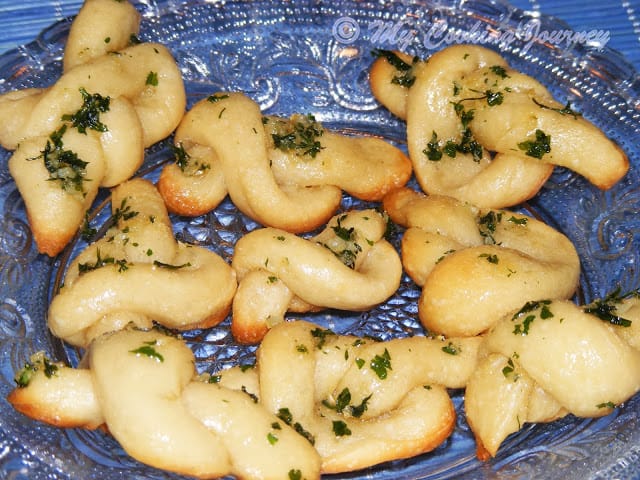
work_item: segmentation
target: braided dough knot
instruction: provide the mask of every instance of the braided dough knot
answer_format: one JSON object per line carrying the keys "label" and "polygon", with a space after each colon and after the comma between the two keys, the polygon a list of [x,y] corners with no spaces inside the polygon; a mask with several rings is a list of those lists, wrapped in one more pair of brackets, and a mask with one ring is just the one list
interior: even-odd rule
{"label": "braided dough knot", "polygon": [[[500,55],[484,47],[473,45],[454,45],[435,53],[425,62],[397,52],[388,52],[375,61],[370,72],[371,87],[375,97],[392,112],[406,120],[409,153],[418,182],[426,193],[447,195],[485,208],[500,208],[518,204],[536,194],[551,173],[554,165],[566,167],[580,174],[601,189],[609,188],[624,176],[630,166],[624,153],[597,128],[568,107],[558,103],[540,83],[528,76],[512,69]],[[397,81],[399,74],[412,78],[414,82],[408,87]],[[397,63],[406,70],[399,72]]]}
{"label": "braided dough knot", "polygon": [[197,478],[210,479],[232,474],[242,478],[276,480],[291,478],[291,472],[299,471],[302,478],[319,479],[320,461],[317,452],[302,436],[243,392],[200,381],[194,369],[195,357],[183,340],[153,330],[147,331],[126,329],[101,336],[92,343],[87,354],[88,368],[75,369],[58,364],[45,370],[42,363],[31,363],[37,367],[27,385],[12,391],[8,399],[16,409],[32,417],[58,426],[94,428],[103,424],[128,454],[145,464]]}
{"label": "braided dough knot", "polygon": [[[0,145],[14,151],[9,161],[9,169],[25,202],[28,217],[39,251],[53,256],[59,253],[75,234],[100,187],[112,187],[131,177],[142,163],[145,148],[168,136],[178,124],[184,112],[186,100],[181,74],[169,51],[162,45],[149,43],[127,46],[129,37],[138,31],[139,14],[128,2],[93,0],[85,4],[82,11],[74,22],[66,48],[65,72],[51,87],[15,91],[0,95]],[[95,28],[96,14],[100,14],[97,21],[104,27]],[[121,50],[107,52],[105,45]],[[99,40],[85,33],[100,34]],[[105,43],[105,38],[113,38],[113,43]]]}
{"label": "braided dough knot", "polygon": [[403,188],[389,194],[384,199],[385,210],[393,221],[407,228],[402,239],[402,261],[406,272],[423,289],[417,306],[421,322],[429,331],[450,336],[477,335],[487,330],[498,318],[528,301],[552,298],[568,298],[574,293],[579,281],[580,261],[574,246],[567,237],[540,221],[511,211],[483,209],[443,196],[427,196],[407,188]]}
{"label": "braided dough knot", "polygon": [[164,168],[157,186],[171,211],[185,215],[199,215],[214,209],[227,193],[236,206],[245,214],[264,225],[296,233],[310,231],[324,224],[339,207],[343,190],[358,198],[379,201],[386,192],[407,182],[411,174],[411,162],[400,150],[379,139],[347,137],[324,129],[312,116],[296,115],[287,120],[263,115],[255,102],[241,93],[217,93],[197,103],[185,116],[176,132],[175,143],[179,152],[178,162]]}
{"label": "braided dough knot", "polygon": [[[334,473],[355,470],[387,461],[410,457],[434,449],[450,435],[455,425],[455,410],[444,386],[462,387],[475,367],[477,350],[480,343],[478,338],[445,340],[422,337],[406,338],[382,342],[345,335],[337,335],[305,321],[281,322],[267,333],[257,352],[257,364],[261,403],[271,412],[284,414],[312,439],[322,459],[322,473]],[[446,353],[442,348],[455,343],[459,356]]]}
{"label": "braided dough knot", "polygon": [[508,435],[521,429],[526,422],[548,422],[570,413],[580,417],[599,417],[611,413],[614,408],[634,395],[640,387],[640,303],[637,298],[626,300],[607,311],[630,321],[631,326],[614,326],[570,302],[561,300],[529,302],[521,309],[504,316],[490,331],[481,347],[481,358],[476,369],[469,379],[465,396],[465,408],[467,419],[476,437],[479,457],[485,459],[496,454],[502,442]]}
{"label": "braided dough knot", "polygon": [[210,327],[222,321],[229,312],[237,284],[234,270],[220,257],[208,249],[177,242],[174,237],[171,223],[162,199],[153,185],[146,180],[133,179],[115,188],[112,194],[112,211],[117,223],[104,237],[88,246],[69,266],[64,285],[51,303],[48,318],[49,326],[55,335],[75,345],[86,346],[97,336],[106,331],[123,328],[128,322],[147,327],[154,321],[173,329],[186,329]]}
{"label": "braided dough knot", "polygon": [[284,320],[284,314],[288,311],[303,312],[327,308],[355,311],[367,310],[389,298],[399,287],[402,270],[400,258],[394,248],[384,237],[387,225],[386,218],[376,210],[371,209],[336,215],[329,222],[324,230],[316,236],[308,239],[274,228],[265,228],[251,231],[236,243],[232,265],[238,276],[239,284],[233,303],[232,331],[237,341],[251,343],[259,341],[271,326]]}

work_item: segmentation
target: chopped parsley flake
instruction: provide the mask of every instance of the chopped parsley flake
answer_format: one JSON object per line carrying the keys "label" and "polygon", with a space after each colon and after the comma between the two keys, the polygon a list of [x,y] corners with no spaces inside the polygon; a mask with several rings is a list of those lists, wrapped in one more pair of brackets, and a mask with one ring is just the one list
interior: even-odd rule
{"label": "chopped parsley flake", "polygon": [[302,472],[298,469],[290,469],[288,473],[288,479],[291,480],[303,480],[302,477]]}
{"label": "chopped parsley flake", "polygon": [[108,130],[107,126],[100,121],[100,114],[109,111],[110,107],[110,97],[104,97],[98,93],[94,94],[90,94],[83,88],[78,89],[83,97],[83,105],[78,111],[72,114],[66,114],[62,116],[61,120],[71,122],[71,125],[77,129],[81,133],[86,134],[86,129],[91,129],[100,132],[105,132]]}
{"label": "chopped parsley flake", "polygon": [[504,67],[498,65],[494,65],[490,67],[489,66],[490,71],[501,78],[504,79],[508,78],[509,76],[506,71]]}
{"label": "chopped parsley flake", "polygon": [[296,432],[304,437],[311,445],[315,445],[315,439],[312,434],[305,429],[303,427],[299,422],[293,422],[293,416],[288,408],[284,407],[279,409],[276,415],[279,419],[283,421],[288,425],[292,427]]}
{"label": "chopped parsley flake", "polygon": [[174,265],[161,262],[157,260],[154,260],[153,264],[154,266],[166,269],[172,270],[176,270],[189,267],[191,266],[191,263],[187,262],[183,264],[179,265]]}
{"label": "chopped parsley flake", "polygon": [[494,237],[498,225],[502,219],[502,213],[491,210],[484,215],[478,218],[478,226],[480,235],[484,238],[484,243],[487,244],[493,245],[497,243]]}
{"label": "chopped parsley flake", "polygon": [[461,351],[460,347],[455,345],[451,342],[449,342],[448,345],[442,347],[442,351],[450,355],[458,355]]}
{"label": "chopped parsley flake", "polygon": [[520,150],[524,151],[526,155],[534,158],[541,159],[546,154],[551,152],[551,137],[543,131],[537,128],[535,134],[535,139],[526,140],[517,144]]}
{"label": "chopped parsley flake", "polygon": [[83,240],[90,242],[97,234],[97,229],[90,226],[89,215],[86,211],[84,217],[80,230],[80,234]]}
{"label": "chopped parsley flake", "polygon": [[17,372],[14,378],[17,387],[22,388],[26,388],[37,371],[42,370],[47,378],[51,378],[57,373],[59,366],[53,362],[43,352],[39,352],[31,356],[30,360],[24,364],[23,368]]}
{"label": "chopped parsley flake", "polygon": [[116,260],[115,258],[110,256],[102,257],[99,248],[96,251],[96,259],[95,263],[89,263],[87,262],[78,264],[78,271],[80,275],[82,275],[88,272],[104,267],[108,265],[116,265],[118,268],[118,272],[121,273],[125,271],[129,268],[126,259],[120,259]]}
{"label": "chopped parsley flake", "polygon": [[[512,320],[513,321],[523,317],[524,315],[540,309],[540,319],[548,319],[554,316],[549,307],[551,300],[544,300],[542,301],[532,301],[528,302],[517,312],[513,315]],[[526,316],[522,322],[514,326],[513,334],[526,336],[528,335],[531,323],[535,320],[536,316],[531,314]]]}
{"label": "chopped parsley flake", "polygon": [[402,87],[409,88],[415,83],[415,75],[413,75],[413,66],[419,60],[418,57],[414,57],[412,64],[409,64],[404,61],[395,53],[393,51],[380,49],[373,49],[372,54],[377,58],[383,58],[400,73],[392,78],[391,83],[396,84]]}
{"label": "chopped parsley flake", "polygon": [[578,113],[571,109],[571,103],[568,101],[564,107],[560,108],[550,107],[543,104],[539,102],[534,98],[531,99],[539,108],[546,109],[554,111],[563,115],[571,115],[575,119],[582,114]]}
{"label": "chopped parsley flake", "polygon": [[139,212],[131,209],[130,205],[127,205],[127,196],[121,202],[120,206],[116,209],[112,216],[111,223],[116,224],[120,222],[120,220],[127,221],[137,216]]}
{"label": "chopped parsley flake", "polygon": [[271,432],[269,432],[267,436],[267,438],[268,442],[272,445],[275,445],[278,441],[278,437]]}
{"label": "chopped parsley flake", "polygon": [[289,121],[278,121],[276,126],[275,133],[271,134],[275,149],[276,148],[285,152],[294,151],[296,155],[301,156],[309,155],[313,159],[324,148],[318,139],[323,135],[324,130],[320,123],[317,122],[314,116],[310,114],[304,115],[297,114],[292,116]]}
{"label": "chopped parsley flake", "polygon": [[370,367],[376,374],[382,380],[386,379],[388,374],[387,370],[392,370],[391,363],[391,358],[389,353],[386,347],[382,355],[377,355],[372,359],[370,363]]}
{"label": "chopped parsley flake", "polygon": [[345,422],[340,420],[334,420],[332,423],[333,427],[333,431],[336,436],[348,436],[352,434],[351,430],[350,430]]}
{"label": "chopped parsley flake", "polygon": [[159,82],[157,72],[151,71],[147,75],[145,83],[147,85],[153,86],[157,86]]}
{"label": "chopped parsley flake", "polygon": [[64,145],[62,138],[67,128],[66,124],[51,134],[44,148],[40,155],[29,160],[42,158],[45,166],[49,174],[49,181],[60,181],[64,191],[69,191],[73,190],[83,192],[83,182],[88,179],[85,178],[88,162],[82,161],[74,151],[63,149]]}
{"label": "chopped parsley flake", "polygon": [[603,299],[598,299],[583,308],[584,312],[595,316],[602,320],[621,327],[631,327],[632,321],[624,318],[617,315],[617,304],[621,303],[624,299],[633,297],[640,298],[640,290],[636,290],[622,294],[619,286],[614,291],[609,294]]}
{"label": "chopped parsley flake", "polygon": [[207,97],[207,101],[211,103],[215,103],[221,100],[229,98],[229,95],[227,94],[215,94]]}
{"label": "chopped parsley flake", "polygon": [[527,225],[528,221],[528,218],[524,217],[520,218],[514,217],[516,216],[511,216],[507,221],[514,224],[519,225]]}
{"label": "chopped parsley flake", "polygon": [[316,339],[316,348],[321,349],[326,342],[327,337],[335,335],[335,333],[329,329],[314,328],[311,332],[312,337]]}
{"label": "chopped parsley flake", "polygon": [[509,358],[506,366],[502,368],[502,372],[505,378],[513,377],[513,381],[515,382],[519,379],[519,375],[518,374],[514,374],[515,370],[515,365],[512,359],[510,358]]}
{"label": "chopped parsley flake", "polygon": [[492,254],[484,253],[479,255],[480,258],[484,258],[490,263],[494,264],[498,264],[499,263],[499,259],[497,255],[496,254]]}
{"label": "chopped parsley flake", "polygon": [[130,353],[133,353],[137,355],[142,355],[146,356],[151,359],[154,359],[159,362],[164,362],[164,358],[161,354],[157,352],[154,346],[157,345],[157,339],[152,341],[144,342],[144,344],[136,349],[130,350]]}
{"label": "chopped parsley flake", "polygon": [[175,163],[185,175],[192,176],[204,173],[206,170],[211,168],[209,164],[205,163],[195,162],[185,149],[182,143],[178,145],[172,145],[170,146],[174,159]]}

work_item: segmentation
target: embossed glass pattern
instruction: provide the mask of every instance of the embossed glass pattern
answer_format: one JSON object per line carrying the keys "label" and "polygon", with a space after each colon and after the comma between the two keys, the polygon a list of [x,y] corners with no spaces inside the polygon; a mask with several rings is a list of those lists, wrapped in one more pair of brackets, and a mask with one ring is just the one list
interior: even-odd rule
{"label": "embossed glass pattern", "polygon": [[[626,178],[608,192],[602,192],[571,172],[559,168],[539,194],[522,208],[548,221],[575,242],[582,260],[581,296],[585,301],[604,295],[619,284],[624,291],[639,287],[640,217],[639,157],[640,103],[632,69],[617,56],[594,45],[563,46],[529,41],[526,28],[553,31],[558,25],[552,17],[531,17],[502,3],[487,0],[399,2],[224,2],[143,0],[135,3],[144,16],[141,39],[159,41],[170,47],[182,69],[191,103],[218,90],[246,91],[268,113],[287,115],[295,112],[312,113],[328,127],[382,137],[404,148],[404,125],[373,101],[366,78],[373,48],[402,48],[421,57],[451,42],[468,41],[485,44],[502,52],[513,66],[537,77],[563,102],[567,101],[601,128],[628,153],[632,166]],[[452,392],[459,415],[455,434],[433,453],[348,474],[329,476],[336,479],[459,478],[478,479],[581,478],[637,478],[640,474],[639,395],[605,418],[590,421],[569,417],[550,424],[531,426],[508,438],[495,459],[483,465],[475,459],[475,446],[462,410],[462,392]],[[47,304],[62,280],[67,263],[85,245],[78,239],[56,260],[37,255],[22,202],[5,164],[10,152],[0,151],[0,289],[2,294],[0,308],[0,395],[6,396],[13,386],[13,374],[35,350],[47,350],[53,357],[77,364],[80,353],[52,337],[46,328]],[[54,429],[26,419],[4,402],[0,404],[0,470],[2,478],[39,480],[56,478],[93,479],[115,478],[172,479],[181,477],[141,465],[126,455],[112,438],[99,432]],[[373,335],[384,338],[422,333],[416,314],[419,290],[405,277],[397,294],[381,306],[362,314],[328,311],[305,317],[340,332]],[[61,21],[44,31],[38,40],[0,57],[1,91],[51,84],[60,73],[60,60],[69,24]],[[230,261],[235,240],[258,225],[241,215],[227,199],[216,211],[194,219],[173,217],[177,238],[209,247]],[[217,328],[186,334],[197,358],[199,371],[214,371],[226,365],[253,362],[254,348],[234,345],[227,321]],[[170,157],[167,141],[149,149],[141,175],[156,180],[160,165]],[[99,227],[108,216],[108,193],[103,191],[92,209],[92,224]],[[345,195],[343,208],[360,205]]]}

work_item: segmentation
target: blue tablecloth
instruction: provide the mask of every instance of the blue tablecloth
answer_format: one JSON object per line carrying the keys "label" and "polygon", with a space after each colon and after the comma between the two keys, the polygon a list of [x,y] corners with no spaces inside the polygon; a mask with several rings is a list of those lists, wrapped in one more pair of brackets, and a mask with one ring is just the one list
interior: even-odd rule
{"label": "blue tablecloth", "polygon": [[[557,17],[565,22],[574,30],[580,32],[597,29],[608,31],[610,38],[607,45],[619,51],[640,71],[640,0],[511,0],[511,4],[519,8]],[[24,0],[17,2],[13,0],[0,0],[0,54],[16,46],[34,39],[41,30],[57,20],[75,14],[82,3],[82,0]]]}

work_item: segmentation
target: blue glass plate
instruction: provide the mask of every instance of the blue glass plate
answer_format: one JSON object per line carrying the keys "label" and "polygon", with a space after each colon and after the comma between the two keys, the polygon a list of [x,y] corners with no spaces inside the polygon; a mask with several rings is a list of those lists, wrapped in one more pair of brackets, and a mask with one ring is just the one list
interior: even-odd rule
{"label": "blue glass plate", "polygon": [[[602,47],[597,38],[581,43],[558,42],[543,33],[565,30],[565,25],[549,17],[531,17],[514,8],[490,0],[400,2],[223,2],[146,0],[135,3],[143,15],[141,39],[163,42],[172,50],[183,71],[190,104],[218,90],[244,91],[268,113],[287,115],[295,112],[312,113],[329,128],[380,136],[404,148],[404,125],[377,104],[369,92],[367,73],[373,48],[398,48],[423,57],[437,49],[456,42],[481,43],[502,53],[514,67],[538,78],[556,95],[599,126],[628,153],[632,165],[629,174],[611,190],[603,193],[572,173],[559,168],[535,199],[521,207],[554,225],[574,241],[582,259],[581,299],[588,301],[620,286],[624,291],[639,288],[640,166],[640,94],[634,70],[617,53]],[[486,464],[476,460],[474,441],[463,416],[462,392],[452,392],[459,414],[456,431],[448,441],[432,453],[348,474],[328,476],[337,479],[423,479],[638,478],[640,474],[640,396],[634,397],[608,417],[590,421],[571,417],[546,425],[530,426],[508,438],[496,458]],[[0,177],[0,395],[4,398],[13,387],[13,374],[35,350],[46,350],[54,357],[76,365],[80,353],[52,337],[46,327],[46,310],[70,260],[85,245],[78,239],[55,260],[37,254],[27,223],[24,206],[6,167],[9,152],[1,150]],[[110,478],[171,479],[180,477],[141,465],[126,455],[113,439],[103,433],[51,428],[25,418],[3,401],[0,405],[0,472],[3,479],[101,479]],[[305,317],[342,333],[369,334],[385,338],[424,333],[416,319],[418,289],[405,277],[397,294],[384,304],[365,314],[326,312]],[[51,84],[60,74],[61,57],[70,22],[64,20],[49,27],[34,42],[0,57],[0,91]],[[174,217],[176,235],[183,240],[207,246],[230,261],[236,238],[257,226],[226,201],[212,213],[193,219]],[[252,361],[254,348],[234,345],[227,321],[212,330],[190,332],[187,337],[197,357],[199,370],[212,372],[225,366]],[[168,141],[150,148],[141,175],[156,180],[161,164],[169,158]],[[102,192],[92,210],[92,224],[98,227],[107,219],[108,192]],[[360,204],[345,196],[344,208]]]}

